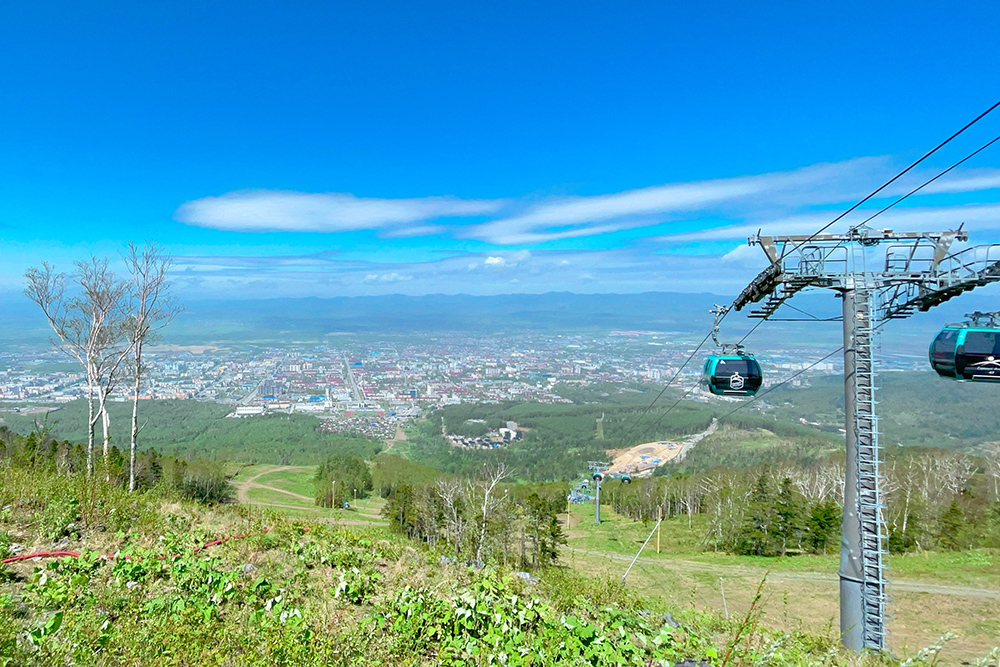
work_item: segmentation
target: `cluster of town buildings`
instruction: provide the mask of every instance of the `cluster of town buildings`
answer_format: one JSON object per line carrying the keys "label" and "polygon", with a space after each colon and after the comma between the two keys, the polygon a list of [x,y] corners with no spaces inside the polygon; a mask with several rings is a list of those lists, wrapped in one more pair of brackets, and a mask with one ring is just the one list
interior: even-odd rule
{"label": "cluster of town buildings", "polygon": [[[496,449],[522,439],[523,431],[514,421],[507,421],[505,426],[495,430],[489,429],[485,434],[473,437],[448,434],[445,430],[444,435],[451,445],[466,449]],[[472,421],[483,421],[481,420],[468,420]]]}
{"label": "cluster of town buildings", "polygon": [[[399,423],[441,406],[465,402],[570,402],[562,395],[574,387],[626,385],[643,391],[644,385],[661,385],[682,369],[675,386],[690,386],[702,371],[696,362],[681,368],[697,342],[689,335],[649,332],[616,332],[600,335],[526,333],[518,336],[477,337],[461,334],[411,337],[407,342],[346,342],[340,345],[189,347],[152,348],[141,399],[191,399],[231,404],[233,418],[251,418],[272,413],[308,412],[323,420],[324,428],[390,438]],[[67,402],[86,395],[85,379],[80,369],[54,350],[21,348],[0,351],[0,410],[6,404]],[[766,370],[765,385],[778,382],[814,362],[816,350],[789,348],[758,355]],[[841,372],[836,356],[795,379],[805,384],[816,374]],[[129,383],[121,383],[111,400],[131,400]],[[695,400],[709,400],[696,390],[690,396]]]}

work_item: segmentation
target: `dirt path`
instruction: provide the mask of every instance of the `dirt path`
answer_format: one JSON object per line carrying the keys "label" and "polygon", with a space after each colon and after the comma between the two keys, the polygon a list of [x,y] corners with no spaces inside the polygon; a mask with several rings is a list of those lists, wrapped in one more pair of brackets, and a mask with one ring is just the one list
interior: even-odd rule
{"label": "dirt path", "polygon": [[[983,598],[1000,600],[1000,590],[996,590],[930,583],[910,580],[894,579],[889,582],[890,593],[893,588],[900,591],[941,595]],[[741,566],[730,566],[686,560],[640,557],[637,562],[646,565],[656,565],[676,571],[702,571],[720,575],[745,576],[756,578],[763,576],[763,570]],[[773,581],[793,582],[797,581],[835,585],[838,581],[837,575],[832,573],[804,572],[773,572],[767,577]],[[563,547],[568,551],[583,555],[631,563],[633,556],[608,552],[582,549],[573,547]]]}
{"label": "dirt path", "polygon": [[[261,477],[272,473],[292,471],[303,471],[309,469],[301,466],[271,466],[257,472],[250,478],[233,482],[236,489],[237,502],[244,504],[252,504],[259,507],[265,507],[298,510],[313,513],[320,513],[327,510],[312,505],[314,499],[303,495],[268,485],[255,482]],[[259,488],[284,494],[292,498],[308,502],[309,506],[251,501],[248,494],[251,488]],[[358,516],[365,517],[364,519],[356,519],[318,516],[317,520],[345,525],[370,525],[379,526],[388,524],[380,516],[363,512],[358,512]]]}
{"label": "dirt path", "polygon": [[302,471],[308,469],[301,466],[273,466],[258,472],[252,477],[246,480],[235,481],[233,482],[236,489],[237,501],[245,505],[250,502],[248,494],[249,489],[253,487],[258,487],[281,492],[302,499],[312,502],[313,499],[304,497],[294,493],[256,483],[255,480],[265,475],[276,472],[293,471]]}
{"label": "dirt path", "polygon": [[406,435],[404,431],[401,426],[397,426],[396,432],[393,438],[389,439],[385,441],[387,446],[384,452],[390,451],[396,443],[404,441],[407,439]]}
{"label": "dirt path", "polygon": [[292,497],[306,501],[311,503],[314,502],[314,498],[309,497],[289,491],[275,487],[262,484],[255,484],[257,483],[249,485],[254,488],[260,488],[288,495]]}

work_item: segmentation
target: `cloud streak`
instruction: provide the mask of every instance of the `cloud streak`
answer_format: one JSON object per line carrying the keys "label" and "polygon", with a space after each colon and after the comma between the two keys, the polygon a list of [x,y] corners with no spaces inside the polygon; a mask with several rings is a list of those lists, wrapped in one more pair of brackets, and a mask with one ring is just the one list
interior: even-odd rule
{"label": "cloud streak", "polygon": [[[250,232],[286,231],[328,233],[375,229],[385,239],[425,236],[444,236],[481,241],[497,246],[523,246],[656,227],[660,242],[741,238],[754,226],[780,227],[782,231],[809,231],[833,218],[839,208],[859,199],[897,170],[888,157],[865,157],[837,163],[818,164],[794,170],[731,178],[659,185],[603,195],[546,198],[539,201],[508,199],[462,199],[455,197],[431,197],[404,199],[360,198],[350,194],[319,194],[258,190],[242,191],[187,202],[174,215],[180,222],[215,229]],[[1000,189],[1000,169],[958,170],[925,189],[911,201],[920,202],[920,197]],[[882,192],[880,202],[904,193],[930,174],[914,174],[912,182],[900,183]],[[663,225],[677,227],[677,233],[663,235]],[[811,213],[818,207],[829,208],[831,213]],[[706,231],[690,232],[696,226],[712,226]],[[486,266],[498,266],[485,259]]]}
{"label": "cloud streak", "polygon": [[175,213],[176,220],[187,224],[229,231],[258,232],[288,231],[295,232],[336,232],[390,228],[395,236],[420,235],[440,231],[438,226],[420,226],[408,231],[405,224],[445,218],[477,216],[496,212],[502,205],[502,200],[467,200],[451,197],[432,197],[409,199],[360,198],[350,194],[336,193],[320,194],[280,191],[247,190],[229,193],[218,197],[208,197],[185,203]]}
{"label": "cloud streak", "polygon": [[737,213],[765,209],[785,209],[804,204],[811,197],[826,202],[854,196],[873,175],[887,170],[887,160],[880,158],[864,158],[837,164],[822,164],[788,172],[686,183],[661,185],[606,195],[557,199],[532,206],[520,214],[480,224],[464,232],[467,236],[499,244],[530,244],[625,230],[719,212]]}

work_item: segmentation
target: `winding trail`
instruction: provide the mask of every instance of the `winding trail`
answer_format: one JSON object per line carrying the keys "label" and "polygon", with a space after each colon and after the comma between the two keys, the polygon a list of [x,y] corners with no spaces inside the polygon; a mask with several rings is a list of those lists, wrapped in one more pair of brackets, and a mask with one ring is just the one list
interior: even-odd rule
{"label": "winding trail", "polygon": [[[357,516],[364,517],[358,519],[323,516],[318,516],[328,509],[315,507],[313,498],[265,484],[255,482],[261,477],[269,474],[283,472],[302,472],[310,469],[306,466],[270,466],[257,472],[247,479],[233,481],[236,492],[237,501],[242,504],[250,504],[261,507],[297,510],[317,514],[316,520],[340,525],[377,526],[389,525],[381,516],[357,510]],[[249,491],[254,488],[262,489],[287,495],[289,498],[308,502],[308,506],[254,501],[249,498]]]}
{"label": "winding trail", "polygon": [[302,466],[274,466],[260,471],[251,478],[244,480],[234,480],[234,485],[236,489],[237,501],[243,504],[247,504],[251,502],[248,495],[249,489],[253,487],[263,488],[287,494],[297,498],[306,500],[312,502],[313,498],[308,498],[291,492],[260,484],[255,483],[255,480],[265,475],[277,472],[293,471],[298,472],[308,469]]}

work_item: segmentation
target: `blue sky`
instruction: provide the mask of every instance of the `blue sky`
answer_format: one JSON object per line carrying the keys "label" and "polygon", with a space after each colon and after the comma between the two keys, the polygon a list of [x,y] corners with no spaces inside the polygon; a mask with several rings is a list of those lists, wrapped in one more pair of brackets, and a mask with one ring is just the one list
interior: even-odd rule
{"label": "blue sky", "polygon": [[[1000,98],[1000,4],[842,3],[564,3],[15,3],[0,11],[0,291],[18,291],[24,269],[45,259],[64,269],[91,253],[116,255],[128,240],[157,240],[175,256],[174,281],[182,295],[218,297],[453,293],[703,291],[733,294],[764,265],[761,252],[744,246],[749,233],[812,232]],[[964,223],[975,243],[1000,241],[1000,143],[880,220],[880,226],[934,230]],[[1000,109],[871,206],[880,205],[1000,134]]]}

